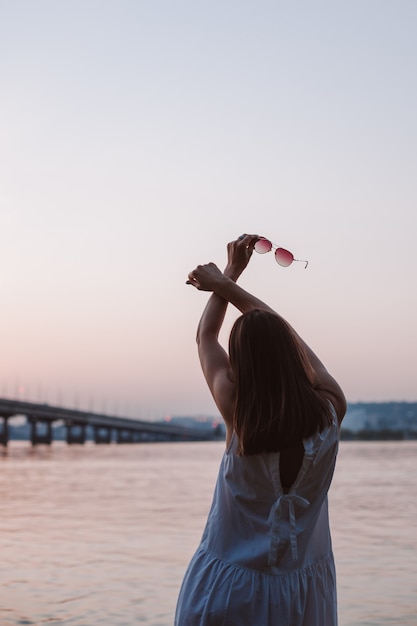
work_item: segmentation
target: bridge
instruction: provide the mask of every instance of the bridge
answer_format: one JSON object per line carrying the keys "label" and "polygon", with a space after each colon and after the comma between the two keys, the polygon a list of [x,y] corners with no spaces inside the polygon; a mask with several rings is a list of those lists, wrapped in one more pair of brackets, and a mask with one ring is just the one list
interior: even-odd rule
{"label": "bridge", "polygon": [[7,446],[9,439],[9,427],[8,420],[15,416],[24,416],[30,425],[30,438],[32,445],[43,444],[51,444],[53,439],[54,423],[63,423],[66,430],[66,440],[68,444],[84,444],[87,438],[87,428],[93,431],[93,440],[97,443],[110,443],[114,440],[118,443],[132,443],[150,441],[195,441],[212,440],[217,438],[215,428],[213,431],[161,422],[152,422],[112,416],[96,413],[16,400],[0,399],[0,445]]}

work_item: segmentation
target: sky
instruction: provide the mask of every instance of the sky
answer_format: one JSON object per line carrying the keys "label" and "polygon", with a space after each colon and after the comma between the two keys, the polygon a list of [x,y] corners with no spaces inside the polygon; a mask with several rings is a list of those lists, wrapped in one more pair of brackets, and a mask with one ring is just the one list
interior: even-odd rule
{"label": "sky", "polygon": [[[417,3],[413,0],[286,1],[258,0],[0,0],[0,346],[0,396],[155,420],[170,415],[218,415],[198,365],[194,334],[208,295],[184,284],[195,265],[212,261],[224,269],[227,242],[246,232],[265,236],[310,263],[280,268],[271,254],[254,255],[239,283],[282,314],[312,347],[344,389],[348,402],[417,401],[417,298],[415,277],[417,218],[417,88],[415,62],[417,55]],[[237,311],[230,306],[220,340],[225,344]]]}

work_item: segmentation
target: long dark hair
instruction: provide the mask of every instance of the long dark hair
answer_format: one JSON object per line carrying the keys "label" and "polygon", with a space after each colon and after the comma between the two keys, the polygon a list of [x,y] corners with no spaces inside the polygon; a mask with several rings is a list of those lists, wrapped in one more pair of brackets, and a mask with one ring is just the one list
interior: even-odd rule
{"label": "long dark hair", "polygon": [[261,310],[254,310],[239,316],[232,329],[229,340],[229,353],[236,391],[233,425],[239,440],[238,452],[242,455],[248,455],[281,450],[289,447],[325,428],[332,420],[331,408],[328,401],[314,386],[312,368],[302,347],[288,324],[276,314]]}

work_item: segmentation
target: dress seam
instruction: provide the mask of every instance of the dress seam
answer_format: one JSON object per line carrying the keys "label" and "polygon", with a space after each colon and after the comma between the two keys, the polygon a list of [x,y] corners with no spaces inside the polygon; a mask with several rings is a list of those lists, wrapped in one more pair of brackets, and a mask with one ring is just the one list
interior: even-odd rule
{"label": "dress seam", "polygon": [[317,560],[304,564],[302,568],[297,568],[283,572],[257,570],[243,565],[234,563],[226,560],[205,547],[200,546],[197,552],[203,553],[230,567],[240,570],[246,571],[252,574],[268,577],[288,577],[294,574],[301,574],[305,571],[325,564],[326,562],[334,560],[333,552],[331,552]]}

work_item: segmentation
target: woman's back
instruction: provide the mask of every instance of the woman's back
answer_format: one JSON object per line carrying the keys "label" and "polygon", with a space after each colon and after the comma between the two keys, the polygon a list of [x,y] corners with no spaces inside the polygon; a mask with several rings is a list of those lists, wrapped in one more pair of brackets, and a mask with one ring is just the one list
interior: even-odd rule
{"label": "woman's back", "polygon": [[279,465],[280,481],[283,488],[284,492],[288,492],[290,488],[295,481],[301,468],[304,456],[304,448],[303,441],[299,441],[298,443],[288,448],[281,450],[279,456]]}

